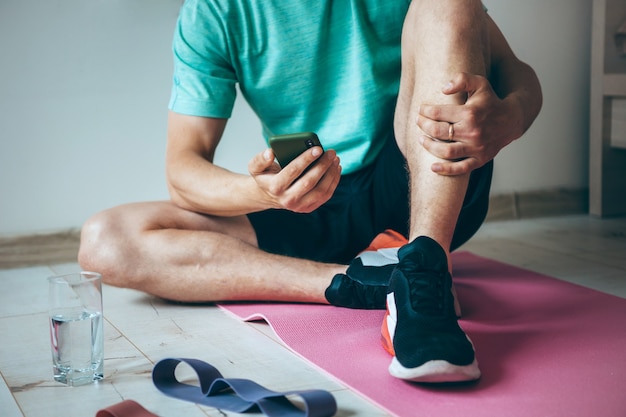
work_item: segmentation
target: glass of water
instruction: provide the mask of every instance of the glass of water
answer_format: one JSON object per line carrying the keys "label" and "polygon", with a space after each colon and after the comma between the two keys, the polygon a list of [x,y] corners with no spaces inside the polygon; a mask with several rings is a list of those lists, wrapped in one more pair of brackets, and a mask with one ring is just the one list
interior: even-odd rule
{"label": "glass of water", "polygon": [[54,380],[72,386],[84,385],[103,378],[103,357],[104,353],[103,332],[102,287],[100,274],[92,272],[79,272],[49,277],[49,319]]}

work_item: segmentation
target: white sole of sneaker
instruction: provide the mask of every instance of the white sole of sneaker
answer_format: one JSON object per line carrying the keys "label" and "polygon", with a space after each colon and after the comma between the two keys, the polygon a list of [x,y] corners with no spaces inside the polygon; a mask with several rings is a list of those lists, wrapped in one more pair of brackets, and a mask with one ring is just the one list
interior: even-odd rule
{"label": "white sole of sneaker", "polygon": [[434,383],[457,382],[471,381],[479,379],[481,375],[476,358],[471,364],[464,366],[454,365],[444,360],[435,360],[429,361],[418,367],[414,368],[406,368],[394,357],[389,367],[389,371],[392,376],[401,379],[415,382]]}

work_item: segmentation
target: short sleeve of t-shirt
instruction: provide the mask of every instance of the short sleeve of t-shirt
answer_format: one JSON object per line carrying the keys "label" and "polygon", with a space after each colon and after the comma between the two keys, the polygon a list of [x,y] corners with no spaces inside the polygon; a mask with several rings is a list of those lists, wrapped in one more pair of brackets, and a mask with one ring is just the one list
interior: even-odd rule
{"label": "short sleeve of t-shirt", "polygon": [[236,74],[230,63],[226,32],[223,27],[223,22],[219,17],[220,11],[212,1],[188,2],[180,11],[173,42],[174,66],[173,80],[169,108],[173,111],[189,115],[220,118],[230,118],[236,97]]}

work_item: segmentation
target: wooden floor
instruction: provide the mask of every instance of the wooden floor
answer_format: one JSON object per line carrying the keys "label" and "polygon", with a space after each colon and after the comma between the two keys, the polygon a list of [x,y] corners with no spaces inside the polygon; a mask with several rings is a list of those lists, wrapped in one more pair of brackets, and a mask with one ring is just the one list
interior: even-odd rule
{"label": "wooden floor", "polygon": [[[150,373],[155,362],[164,357],[190,357],[204,360],[214,365],[227,377],[250,378],[271,389],[281,391],[312,388],[326,389],[334,394],[339,406],[338,416],[385,416],[384,412],[304,362],[280,344],[266,325],[241,323],[211,305],[195,306],[171,304],[135,291],[104,287],[105,317],[105,379],[101,383],[71,388],[52,381],[46,308],[47,300],[46,277],[53,273],[79,270],[78,265],[67,258],[74,258],[77,240],[72,236],[60,243],[57,255],[51,255],[50,251],[11,247],[0,250],[0,281],[2,288],[0,295],[0,417],[94,416],[97,410],[125,399],[134,399],[161,417],[238,415],[163,397],[152,385]],[[584,216],[569,216],[486,223],[479,233],[461,249],[483,256],[542,273],[626,298],[626,218],[601,220]],[[15,264],[15,253],[21,260]]]}

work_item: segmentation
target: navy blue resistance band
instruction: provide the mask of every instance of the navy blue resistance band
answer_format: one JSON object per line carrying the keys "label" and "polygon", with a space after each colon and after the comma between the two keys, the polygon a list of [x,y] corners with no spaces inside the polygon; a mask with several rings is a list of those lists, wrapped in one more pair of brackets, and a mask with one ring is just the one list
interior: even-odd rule
{"label": "navy blue resistance band", "polygon": [[[332,394],[323,390],[314,390],[279,392],[272,391],[250,380],[233,378],[225,379],[217,369],[208,363],[196,359],[174,358],[168,358],[160,361],[155,365],[152,374],[154,385],[165,395],[179,399],[227,411],[242,413],[250,411],[260,411],[270,417],[331,417],[337,412],[337,404]],[[200,383],[200,387],[179,382],[175,376],[175,370],[180,363],[187,363],[196,373]],[[304,410],[297,407],[286,397],[291,395],[299,396],[304,403]]]}

